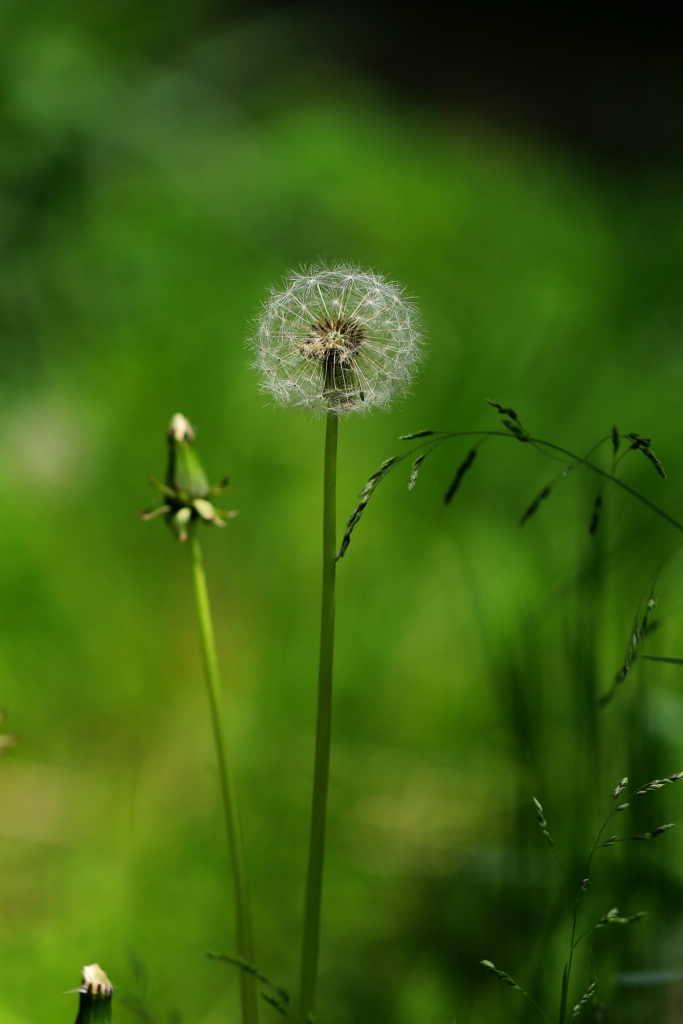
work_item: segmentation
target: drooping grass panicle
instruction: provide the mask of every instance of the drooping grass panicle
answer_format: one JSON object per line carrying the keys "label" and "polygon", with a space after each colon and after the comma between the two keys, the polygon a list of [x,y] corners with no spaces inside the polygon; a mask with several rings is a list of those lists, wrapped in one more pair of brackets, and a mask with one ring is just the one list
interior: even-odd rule
{"label": "drooping grass panicle", "polygon": [[[426,457],[445,441],[463,437],[475,437],[480,439],[468,452],[463,462],[459,465],[454,478],[445,494],[444,501],[449,504],[459,489],[464,476],[473,465],[480,444],[488,438],[501,437],[520,441],[537,450],[552,460],[563,464],[562,471],[545,485],[520,517],[520,525],[524,525],[539,509],[552,494],[557,483],[577,469],[584,468],[600,477],[602,485],[594,502],[588,531],[594,536],[598,528],[604,488],[609,484],[618,487],[640,502],[683,534],[683,524],[649,499],[615,475],[617,465],[631,450],[642,450],[663,476],[661,465],[652,452],[649,438],[643,438],[639,435],[621,435],[616,428],[596,442],[583,457],[564,447],[531,435],[523,425],[516,411],[491,400],[486,400],[500,415],[504,430],[439,431],[426,429],[403,435],[400,440],[414,440],[429,439],[422,443],[427,450],[416,455],[422,445],[386,460],[377,472],[372,475],[359,495],[360,501],[349,518],[338,557],[342,557],[348,547],[353,530],[358,523],[376,487],[394,467],[407,458],[414,456],[409,482],[409,490],[414,488]],[[612,442],[612,472],[607,471],[591,460],[594,453],[608,442]],[[631,444],[618,456],[622,438],[630,440]]]}
{"label": "drooping grass panicle", "polygon": [[272,289],[257,318],[251,344],[256,354],[255,364],[261,374],[261,388],[281,404],[300,406],[323,414],[331,410],[339,414],[366,411],[374,407],[385,407],[393,397],[406,391],[414,368],[420,357],[422,333],[417,308],[406,296],[402,288],[374,272],[345,264],[330,266],[320,263],[289,275],[282,286]]}

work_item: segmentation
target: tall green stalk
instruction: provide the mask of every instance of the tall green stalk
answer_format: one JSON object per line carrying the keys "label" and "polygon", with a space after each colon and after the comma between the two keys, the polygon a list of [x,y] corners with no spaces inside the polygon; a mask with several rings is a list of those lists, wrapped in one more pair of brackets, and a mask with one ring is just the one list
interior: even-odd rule
{"label": "tall green stalk", "polygon": [[[254,956],[251,914],[245,857],[226,726],[223,699],[208,592],[203,564],[202,549],[194,528],[190,535],[190,543],[195,594],[210,707],[234,883],[237,926],[237,947],[240,956],[250,964],[254,964]],[[244,971],[240,971],[242,1024],[258,1024],[257,988],[254,977]]]}
{"label": "tall green stalk", "polygon": [[336,484],[338,417],[334,411],[327,413],[324,467],[323,534],[322,561],[322,594],[316,739],[310,840],[306,881],[301,965],[299,1018],[301,1024],[309,1024],[315,1008],[319,952],[320,922],[330,755],[335,610],[336,532]]}

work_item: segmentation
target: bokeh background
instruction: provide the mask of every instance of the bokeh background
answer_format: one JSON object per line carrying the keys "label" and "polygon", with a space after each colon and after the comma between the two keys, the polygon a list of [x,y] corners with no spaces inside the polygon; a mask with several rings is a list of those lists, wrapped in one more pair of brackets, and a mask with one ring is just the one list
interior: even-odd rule
{"label": "bokeh background", "polygon": [[[142,524],[134,512],[154,499],[147,475],[164,473],[166,424],[177,410],[191,418],[210,477],[230,474],[239,519],[204,534],[250,863],[260,967],[291,990],[296,980],[313,743],[323,425],[302,412],[274,408],[260,395],[244,342],[254,310],[285,272],[320,257],[371,266],[402,283],[421,305],[428,354],[411,396],[385,414],[343,421],[338,514],[346,518],[364,481],[409,430],[498,428],[486,398],[512,405],[532,432],[581,453],[617,427],[651,436],[667,481],[636,451],[622,465],[627,482],[682,518],[683,114],[680,45],[664,13],[535,17],[526,9],[464,4],[442,21],[428,10],[365,4],[10,2],[0,5],[0,560],[0,698],[19,743],[0,763],[0,1023],[73,1020],[80,965],[99,960],[117,985],[116,1021],[211,1023],[237,1020],[236,978],[204,950],[234,951],[232,902],[187,558],[161,523]],[[636,610],[655,568],[680,543],[678,532],[620,493],[605,490],[600,529],[589,535],[597,479],[575,472],[521,531],[519,515],[559,467],[528,446],[504,439],[486,445],[450,508],[441,499],[468,445],[451,441],[429,462],[409,494],[406,463],[379,488],[340,567],[334,749],[318,1019],[323,1024],[473,1024],[531,1020],[534,1010],[477,964],[485,956],[517,978],[555,1018],[573,900],[534,821],[536,795],[573,880],[623,774],[639,783],[683,768],[683,680],[678,667],[638,661],[609,708],[595,709],[622,662]],[[588,926],[612,907],[649,914],[638,927],[598,931],[593,960],[606,1022],[683,1021],[683,847],[675,830],[655,841],[601,850],[583,918]],[[643,646],[651,654],[682,658],[680,560],[673,555],[658,578],[660,629]],[[672,787],[636,802],[617,824],[628,836],[683,817],[683,791]],[[587,986],[592,965],[580,956],[572,1003]]]}

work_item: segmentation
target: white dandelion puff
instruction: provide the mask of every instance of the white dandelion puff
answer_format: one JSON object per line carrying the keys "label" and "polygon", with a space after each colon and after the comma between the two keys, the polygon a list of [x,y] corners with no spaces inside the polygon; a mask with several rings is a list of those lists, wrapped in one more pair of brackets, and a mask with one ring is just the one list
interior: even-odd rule
{"label": "white dandelion puff", "polygon": [[251,343],[257,354],[256,365],[262,376],[262,390],[272,394],[279,403],[305,407],[320,412],[344,413],[386,406],[394,396],[405,392],[410,382],[411,372],[420,357],[421,335],[417,307],[406,299],[401,288],[371,271],[364,271],[345,265],[329,266],[317,265],[290,274],[281,289],[272,289],[269,299],[262,306]]}

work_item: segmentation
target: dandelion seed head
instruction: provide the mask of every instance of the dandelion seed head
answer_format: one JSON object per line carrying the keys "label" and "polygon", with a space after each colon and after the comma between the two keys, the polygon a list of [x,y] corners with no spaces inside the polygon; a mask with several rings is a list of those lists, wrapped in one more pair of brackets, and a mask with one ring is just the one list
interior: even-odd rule
{"label": "dandelion seed head", "polygon": [[405,298],[401,288],[371,271],[364,271],[345,265],[329,267],[321,264],[290,274],[281,289],[273,289],[260,311],[251,343],[256,353],[256,365],[261,374],[261,387],[280,403],[304,407],[320,412],[334,411],[339,414],[386,406],[395,395],[404,393],[409,385],[412,371],[420,356],[421,335],[417,307]]}

